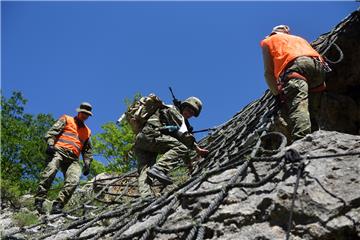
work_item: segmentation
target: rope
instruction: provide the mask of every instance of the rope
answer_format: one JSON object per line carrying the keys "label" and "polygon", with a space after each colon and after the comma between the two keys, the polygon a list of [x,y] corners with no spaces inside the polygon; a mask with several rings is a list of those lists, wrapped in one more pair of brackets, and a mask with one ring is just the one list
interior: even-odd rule
{"label": "rope", "polygon": [[[293,193],[293,196],[291,204],[289,218],[288,222],[288,226],[286,234],[286,240],[289,240],[291,228],[292,228],[292,222],[293,212],[295,204],[296,194],[297,196],[297,190],[299,185],[299,181],[302,174],[305,166],[304,162],[300,162],[299,166],[298,167],[296,180]],[[289,161],[293,163],[299,159],[300,159],[300,155],[299,154],[296,150],[292,149],[291,149],[286,152],[284,158],[285,156],[286,161]]]}
{"label": "rope", "polygon": [[360,155],[360,152],[348,152],[350,153],[346,153],[332,154],[328,155],[312,156],[308,156],[304,158],[300,158],[303,159],[311,160],[315,159],[328,158],[338,157],[349,156],[353,156]]}
{"label": "rope", "polygon": [[299,184],[299,180],[302,174],[304,166],[305,166],[304,163],[301,163],[301,164],[298,168],[297,174],[296,181],[294,188],[292,201],[291,204],[289,217],[288,224],[288,228],[286,234],[286,240],[289,240],[291,228],[292,228],[292,220],[295,203],[296,195],[297,195],[297,191]]}
{"label": "rope", "polygon": [[355,156],[359,155],[360,157],[360,152],[352,152],[333,154],[326,155],[312,156],[308,155],[303,157],[304,156],[300,156],[300,155],[297,151],[293,149],[290,149],[285,152],[285,158],[292,162],[294,161],[307,160],[312,160],[326,158],[342,157],[347,156]]}
{"label": "rope", "polygon": [[[295,203],[296,196],[300,178],[303,172],[305,165],[304,160],[309,160],[325,158],[330,158],[342,156],[353,156],[360,155],[360,152],[354,152],[335,154],[328,155],[314,156],[301,157],[299,153],[295,150],[293,149],[289,149],[289,150],[285,152],[285,157],[286,161],[293,163],[297,161],[301,161],[298,167],[296,180],[294,188],[292,202],[291,204],[287,230],[286,235],[286,240],[289,240],[291,230],[292,226],[292,220]],[[336,198],[339,199],[338,197],[331,193],[323,187],[321,183],[315,177],[315,179],[318,183],[327,193]],[[341,199],[340,200],[345,204],[345,200]]]}
{"label": "rope", "polygon": [[341,49],[337,44],[333,43],[333,44],[329,46],[329,47],[333,45],[334,45],[337,50],[338,50],[339,54],[339,59],[335,60],[330,60],[327,56],[326,58],[324,54],[324,56],[327,62],[328,62],[332,64],[336,64],[342,61],[344,57],[343,51]]}

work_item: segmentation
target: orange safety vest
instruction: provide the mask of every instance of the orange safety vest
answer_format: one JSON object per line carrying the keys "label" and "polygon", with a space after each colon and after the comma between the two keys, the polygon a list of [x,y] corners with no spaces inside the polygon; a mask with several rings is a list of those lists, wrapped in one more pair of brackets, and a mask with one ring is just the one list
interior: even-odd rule
{"label": "orange safety vest", "polygon": [[88,140],[91,134],[91,130],[85,125],[85,127],[81,127],[81,128],[77,125],[74,118],[67,115],[64,115],[60,118],[65,118],[66,122],[66,125],[63,131],[59,136],[56,142],[55,147],[60,147],[71,150],[75,155],[79,157],[82,150],[84,144],[86,140]]}
{"label": "orange safety vest", "polygon": [[311,46],[306,40],[300,37],[283,33],[277,33],[261,41],[261,46],[266,45],[273,60],[274,66],[274,76],[277,80],[281,74],[285,69],[288,64],[289,63],[298,57],[302,56],[317,57],[322,60],[320,54],[314,49]]}

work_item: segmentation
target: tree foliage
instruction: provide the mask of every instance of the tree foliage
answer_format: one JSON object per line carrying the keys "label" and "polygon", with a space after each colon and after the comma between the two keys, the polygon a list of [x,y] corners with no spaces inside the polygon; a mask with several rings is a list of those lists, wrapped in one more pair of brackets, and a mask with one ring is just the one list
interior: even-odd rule
{"label": "tree foliage", "polygon": [[94,161],[92,161],[89,175],[85,178],[90,179],[91,179],[97,175],[104,172],[108,172],[109,170],[103,163],[95,159],[92,160]]}
{"label": "tree foliage", "polygon": [[[40,173],[44,168],[48,157],[45,153],[46,143],[44,140],[44,135],[56,120],[49,114],[43,114],[33,115],[25,113],[24,109],[27,101],[23,96],[21,92],[13,92],[12,96],[7,99],[1,95],[1,187],[2,199],[13,199],[21,195],[34,190],[37,186],[38,180]],[[135,161],[131,153],[135,136],[127,122],[124,121],[118,125],[114,123],[107,123],[102,126],[103,132],[92,137],[94,155],[98,154],[102,156],[108,161],[108,165],[104,166],[100,161],[94,160],[92,164],[89,177],[93,177],[102,172],[108,171],[127,172],[135,166]],[[125,103],[128,107],[133,101],[126,99]],[[133,100],[137,99],[141,96],[137,94]],[[57,185],[61,184],[57,178],[54,182],[59,182]]]}
{"label": "tree foliage", "polygon": [[[135,139],[135,135],[132,130],[129,124],[124,120],[120,124],[116,124],[112,122],[107,123],[102,126],[103,132],[96,135],[92,138],[94,153],[101,155],[108,161],[107,170],[110,171],[114,171],[122,173],[126,172],[135,167],[136,161],[133,156],[131,151],[134,144]],[[124,101],[127,108],[133,102],[139,99],[141,96],[140,94],[136,94],[132,100],[126,99]]]}
{"label": "tree foliage", "polygon": [[107,169],[111,171],[121,172],[121,173],[129,171],[134,165],[134,161],[131,152],[134,142],[134,135],[128,123],[124,122],[118,126],[114,123],[110,122],[103,125],[102,128],[104,132],[98,134],[93,137],[92,141],[93,143],[94,153],[102,155],[108,162]]}
{"label": "tree foliage", "polygon": [[23,111],[27,101],[20,92],[13,92],[12,96],[8,99],[2,96],[1,97],[1,170],[2,185],[1,188],[3,194],[12,194],[8,192],[4,193],[4,189],[12,189],[14,194],[22,193],[35,188],[39,174],[45,164],[46,156],[45,152],[46,144],[43,138],[45,133],[55,121],[51,115],[47,114],[41,114],[35,115],[27,114]]}

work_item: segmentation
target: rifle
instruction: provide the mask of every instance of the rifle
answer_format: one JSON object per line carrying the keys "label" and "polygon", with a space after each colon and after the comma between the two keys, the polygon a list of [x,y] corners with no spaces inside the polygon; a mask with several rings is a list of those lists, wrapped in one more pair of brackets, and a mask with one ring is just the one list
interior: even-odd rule
{"label": "rifle", "polygon": [[[175,107],[176,106],[181,112],[181,101],[176,98],[173,92],[171,87],[169,87],[169,89],[171,93],[173,99],[173,103]],[[185,119],[185,123],[189,132],[189,133],[193,133],[193,127],[192,127],[187,119]]]}
{"label": "rifle", "polygon": [[173,104],[179,109],[180,109],[181,101],[176,98],[173,92],[171,87],[169,87],[169,89],[171,93],[173,100]]}
{"label": "rifle", "polygon": [[199,133],[203,132],[216,130],[216,128],[206,128],[208,129],[203,129],[194,131],[191,133],[195,134],[193,133]]}

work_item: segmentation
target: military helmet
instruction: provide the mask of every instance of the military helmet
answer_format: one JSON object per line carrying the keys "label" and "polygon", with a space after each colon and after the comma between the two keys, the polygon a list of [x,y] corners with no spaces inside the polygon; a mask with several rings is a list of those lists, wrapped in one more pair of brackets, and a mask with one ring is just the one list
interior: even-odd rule
{"label": "military helmet", "polygon": [[183,109],[187,106],[193,109],[195,113],[194,116],[197,117],[198,117],[202,109],[202,103],[200,99],[196,97],[190,97],[181,103],[181,109]]}
{"label": "military helmet", "polygon": [[90,103],[86,102],[84,102],[80,104],[79,108],[76,109],[77,112],[82,112],[87,114],[91,116],[93,115],[92,111],[92,107]]}

